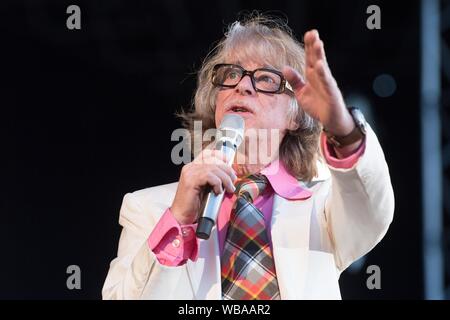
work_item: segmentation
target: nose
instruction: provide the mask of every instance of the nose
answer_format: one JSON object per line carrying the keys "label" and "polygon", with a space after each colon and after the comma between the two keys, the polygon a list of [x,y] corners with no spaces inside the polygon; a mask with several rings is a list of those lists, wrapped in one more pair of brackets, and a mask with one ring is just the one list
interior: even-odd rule
{"label": "nose", "polygon": [[249,75],[244,75],[242,79],[240,81],[235,88],[236,92],[243,95],[252,95],[256,93],[256,92],[253,86],[252,81]]}

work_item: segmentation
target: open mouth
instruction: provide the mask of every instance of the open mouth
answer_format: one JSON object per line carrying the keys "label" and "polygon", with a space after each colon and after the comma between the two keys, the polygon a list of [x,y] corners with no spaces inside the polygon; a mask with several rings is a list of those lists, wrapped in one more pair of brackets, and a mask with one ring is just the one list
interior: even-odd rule
{"label": "open mouth", "polygon": [[230,111],[238,113],[238,112],[245,113],[245,112],[250,113],[251,111],[251,110],[243,106],[233,106],[228,110]]}

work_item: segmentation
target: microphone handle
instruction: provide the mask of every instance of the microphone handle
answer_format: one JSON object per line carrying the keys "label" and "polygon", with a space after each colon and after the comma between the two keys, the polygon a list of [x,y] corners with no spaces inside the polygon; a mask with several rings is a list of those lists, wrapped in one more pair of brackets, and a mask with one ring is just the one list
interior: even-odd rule
{"label": "microphone handle", "polygon": [[[208,195],[204,209],[203,214],[198,220],[196,232],[196,236],[201,239],[207,240],[210,236],[211,231],[214,226],[216,222],[217,216],[224,197],[224,192],[217,195],[212,190]],[[220,146],[221,151],[225,154],[228,161],[227,165],[231,166],[236,152],[237,146],[229,141],[223,141]]]}

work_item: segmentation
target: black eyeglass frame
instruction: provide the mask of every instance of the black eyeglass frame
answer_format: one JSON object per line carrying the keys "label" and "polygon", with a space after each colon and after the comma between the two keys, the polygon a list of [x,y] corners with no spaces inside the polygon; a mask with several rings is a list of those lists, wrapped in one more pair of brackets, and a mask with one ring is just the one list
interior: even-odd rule
{"label": "black eyeglass frame", "polygon": [[[213,68],[211,80],[213,85],[215,86],[229,88],[235,88],[246,75],[250,77],[253,87],[256,92],[259,92],[275,94],[281,94],[286,92],[293,93],[293,91],[286,87],[287,82],[283,75],[280,71],[274,69],[268,68],[258,68],[252,71],[245,70],[242,66],[234,64],[228,64],[225,63],[221,64],[216,64]],[[276,91],[269,91],[256,88],[254,74],[259,71],[266,71],[271,72],[280,76],[281,81],[279,87]],[[233,85],[228,85],[222,84],[215,82],[215,77],[216,79],[218,69],[225,66],[239,68],[242,72],[241,77],[237,83]]]}

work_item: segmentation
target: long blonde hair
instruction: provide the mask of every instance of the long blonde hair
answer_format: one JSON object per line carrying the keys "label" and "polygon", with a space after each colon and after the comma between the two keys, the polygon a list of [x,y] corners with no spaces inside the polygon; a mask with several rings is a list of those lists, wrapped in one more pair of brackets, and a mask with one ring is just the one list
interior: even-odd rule
{"label": "long blonde hair", "polygon": [[[224,63],[231,54],[236,54],[244,60],[253,60],[257,57],[280,70],[284,65],[288,65],[295,69],[304,77],[305,52],[303,46],[293,35],[292,31],[285,22],[258,13],[254,13],[242,19],[231,24],[225,34],[223,39],[212,49],[205,59],[198,73],[197,88],[193,102],[193,107],[191,111],[184,111],[178,114],[183,120],[184,125],[190,130],[192,136],[196,134],[193,130],[194,121],[202,121],[202,133],[208,129],[215,128],[215,109],[216,97],[218,89],[211,84],[212,71],[215,64]],[[299,106],[294,96],[290,102],[289,116],[298,124],[298,128],[294,130],[287,130],[279,148],[279,156],[290,174],[303,181],[310,181],[317,173],[316,163],[318,158],[319,142],[321,127],[319,123],[308,115]]]}

